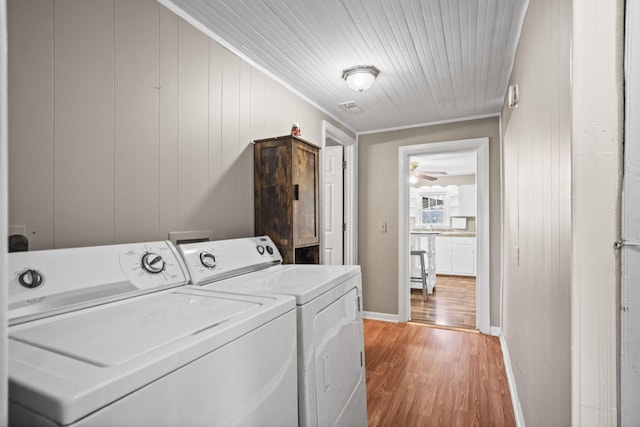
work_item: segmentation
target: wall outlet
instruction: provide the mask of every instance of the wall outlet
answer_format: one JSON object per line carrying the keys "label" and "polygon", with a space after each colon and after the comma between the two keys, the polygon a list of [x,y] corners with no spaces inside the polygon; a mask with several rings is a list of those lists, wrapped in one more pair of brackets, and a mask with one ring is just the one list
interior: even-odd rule
{"label": "wall outlet", "polygon": [[386,233],[387,231],[387,222],[382,222],[380,225],[380,232],[382,233]]}

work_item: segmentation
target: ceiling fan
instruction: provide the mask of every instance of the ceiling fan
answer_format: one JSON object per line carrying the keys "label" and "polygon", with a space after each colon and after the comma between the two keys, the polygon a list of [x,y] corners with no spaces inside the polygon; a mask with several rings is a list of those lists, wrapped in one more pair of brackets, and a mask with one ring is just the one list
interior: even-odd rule
{"label": "ceiling fan", "polygon": [[410,175],[414,177],[426,180],[433,181],[437,180],[439,178],[436,176],[445,176],[449,174],[444,171],[426,171],[422,172],[417,170],[418,166],[419,166],[419,162],[410,162]]}

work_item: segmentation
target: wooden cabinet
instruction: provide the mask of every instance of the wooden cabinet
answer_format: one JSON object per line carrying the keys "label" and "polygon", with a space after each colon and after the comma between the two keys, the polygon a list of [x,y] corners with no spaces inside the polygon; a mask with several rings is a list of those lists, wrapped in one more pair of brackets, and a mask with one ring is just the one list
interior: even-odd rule
{"label": "wooden cabinet", "polygon": [[298,137],[291,135],[254,141],[255,223],[255,235],[268,235],[274,242],[282,254],[284,263],[319,263],[319,211],[318,207],[319,175],[319,148]]}
{"label": "wooden cabinet", "polygon": [[475,245],[476,237],[471,237],[438,236],[436,239],[436,272],[439,274],[447,274],[471,276],[476,276]]}

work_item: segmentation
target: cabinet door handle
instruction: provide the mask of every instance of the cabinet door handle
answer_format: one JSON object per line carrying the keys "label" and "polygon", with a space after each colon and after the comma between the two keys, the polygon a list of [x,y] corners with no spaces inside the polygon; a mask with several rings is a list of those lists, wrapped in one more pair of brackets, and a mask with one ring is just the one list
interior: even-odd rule
{"label": "cabinet door handle", "polygon": [[299,200],[299,186],[300,185],[296,184],[294,186],[294,200]]}

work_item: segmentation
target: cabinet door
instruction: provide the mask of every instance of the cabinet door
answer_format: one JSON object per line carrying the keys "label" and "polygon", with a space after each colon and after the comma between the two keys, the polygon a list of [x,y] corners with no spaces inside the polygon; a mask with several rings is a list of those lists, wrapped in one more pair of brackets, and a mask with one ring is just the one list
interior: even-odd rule
{"label": "cabinet door", "polygon": [[453,264],[452,269],[454,274],[469,275],[475,275],[475,250],[473,244],[459,244],[454,242],[452,245],[452,256]]}
{"label": "cabinet door", "polygon": [[319,166],[318,149],[303,143],[295,142],[293,149],[293,161],[294,165],[293,182],[293,206],[294,226],[293,233],[295,246],[315,244],[319,243],[318,232],[318,168]]}
{"label": "cabinet door", "polygon": [[266,234],[270,236],[281,251],[292,246],[291,229],[293,221],[293,214],[291,204],[292,195],[290,151],[290,146],[277,141],[255,144],[255,234],[260,235]]}
{"label": "cabinet door", "polygon": [[451,239],[446,237],[436,237],[436,273],[443,274],[452,274],[452,250]]}
{"label": "cabinet door", "polygon": [[476,185],[461,185],[458,190],[459,192],[459,211],[458,215],[463,216],[476,216],[477,210],[476,206],[477,202],[477,195],[476,193],[477,189]]}

